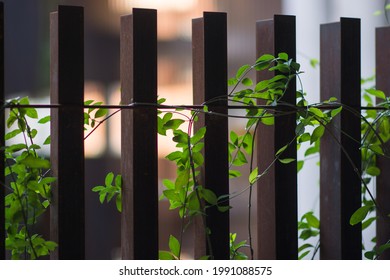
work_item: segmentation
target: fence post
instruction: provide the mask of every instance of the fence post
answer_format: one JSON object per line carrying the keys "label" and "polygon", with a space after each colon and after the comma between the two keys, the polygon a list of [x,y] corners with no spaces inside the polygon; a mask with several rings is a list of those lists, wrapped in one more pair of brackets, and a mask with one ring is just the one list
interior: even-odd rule
{"label": "fence post", "polygon": [[[227,92],[227,17],[226,13],[219,13],[205,12],[202,18],[194,19],[192,28],[193,36],[193,78],[194,104],[201,104],[217,97],[223,97],[208,104],[209,111],[227,115],[227,102],[226,98]],[[198,122],[194,125],[196,130],[205,125],[207,130],[204,140],[205,145],[204,150],[204,164],[201,185],[214,191],[217,196],[229,193],[228,156],[228,122],[227,117],[212,115],[200,115]],[[212,253],[215,259],[229,259],[230,255],[229,250],[229,212],[220,213],[216,207],[207,209],[206,219],[206,226],[211,232],[210,236],[211,249],[207,244],[204,225],[200,218],[196,220],[195,237],[195,259]]]}
{"label": "fence post", "polygon": [[[297,187],[297,166],[296,161],[286,165],[277,161],[258,182],[257,199],[258,232],[257,259],[297,259]],[[274,20],[257,21],[257,57],[266,54],[277,54],[281,52],[287,53],[294,61],[296,57],[296,38],[295,17],[275,15]],[[274,126],[259,125],[257,140],[257,159],[260,173],[267,169],[273,161],[278,150],[293,140],[295,136],[296,114],[289,115],[275,118]],[[296,101],[296,84],[294,80],[290,85],[283,98],[284,102],[295,105]],[[282,155],[287,158],[297,159],[296,143],[294,141]],[[257,81],[269,79],[276,73],[267,71],[257,72]]]}
{"label": "fence post", "polygon": [[[377,177],[376,184],[377,182],[376,189],[377,192],[376,199],[381,211],[378,215],[377,224],[377,233],[376,238],[378,246],[385,244],[390,240],[390,224],[388,215],[390,212],[390,189],[389,185],[390,179],[390,174],[386,171],[390,169],[390,159],[378,155],[377,160],[377,166],[382,170],[381,174]],[[385,92],[386,96],[390,96],[390,80],[388,76],[390,65],[390,49],[388,46],[390,42],[390,27],[376,28],[376,88]],[[385,260],[390,260],[390,250],[386,250],[379,258]],[[389,151],[390,145],[386,144],[387,151],[388,149]]]}
{"label": "fence post", "polygon": [[[320,253],[321,259],[361,259],[362,252],[361,241],[361,225],[350,226],[349,221],[351,216],[361,205],[361,182],[359,177],[361,168],[360,142],[361,136],[360,117],[360,77],[360,19],[341,18],[341,22],[321,25],[320,46],[321,75],[320,80],[321,100],[325,100],[335,96],[344,106],[340,116],[334,119],[321,140],[320,151],[320,238],[321,242]],[[348,109],[349,107],[357,112],[357,116]]]}
{"label": "fence post", "polygon": [[[5,110],[4,105],[5,105],[4,82],[4,74],[5,76],[4,67],[4,3],[0,1],[0,105],[2,109],[0,113],[0,147],[5,147],[5,142],[4,138],[5,134]],[[5,188],[1,185],[0,198],[0,260],[5,258],[5,237],[6,239],[5,230]],[[5,158],[4,151],[2,148],[0,151],[0,182],[5,182],[5,176],[4,174],[5,166],[4,162]]]}
{"label": "fence post", "polygon": [[53,199],[50,211],[51,227],[51,240],[58,242],[59,248],[51,254],[51,259],[85,259],[84,186],[84,123],[83,107],[84,91],[84,44],[83,7],[59,6],[57,12],[51,14],[50,35],[51,62],[50,69],[51,104],[61,104],[60,108],[51,110],[51,159],[53,176],[58,179],[53,187]]}
{"label": "fence post", "polygon": [[[136,108],[132,110],[122,110],[121,116],[122,126],[121,138],[122,144],[122,156],[121,167],[123,179],[122,192],[122,218],[121,233],[122,259],[158,259],[158,206],[157,143],[157,110],[154,106],[146,108]],[[137,103],[157,103],[157,10],[133,9],[133,14],[121,17],[121,60],[120,58],[122,99],[122,104]]]}

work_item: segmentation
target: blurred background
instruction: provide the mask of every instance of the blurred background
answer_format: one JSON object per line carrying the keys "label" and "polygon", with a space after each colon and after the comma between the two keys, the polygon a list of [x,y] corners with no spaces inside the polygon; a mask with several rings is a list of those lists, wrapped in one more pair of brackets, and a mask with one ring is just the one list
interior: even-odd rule
{"label": "blurred background", "polygon": [[[319,59],[319,24],[338,21],[340,17],[358,17],[362,19],[362,78],[374,75],[374,27],[386,25],[385,16],[376,11],[383,10],[384,1],[380,0],[242,0],[238,1],[228,0],[68,0],[53,1],[33,0],[5,0],[5,90],[7,98],[18,96],[28,96],[36,103],[49,103],[49,13],[55,11],[58,4],[85,6],[85,98],[102,101],[106,104],[119,104],[120,89],[119,80],[119,28],[120,16],[131,13],[133,7],[158,9],[158,95],[167,99],[167,104],[192,104],[192,66],[191,19],[201,17],[204,11],[219,11],[228,13],[228,51],[229,77],[234,75],[240,65],[251,64],[255,61],[255,21],[269,19],[275,14],[297,15],[297,59],[305,72],[302,76],[303,84],[311,102],[319,101],[319,71],[309,64],[314,59]],[[93,187],[104,183],[105,175],[112,170],[117,175],[120,171],[120,115],[116,114],[107,124],[102,126],[85,142],[86,150],[86,255],[87,259],[112,259],[119,258],[120,234],[120,216],[114,205],[100,205],[97,195],[91,191]],[[311,158],[299,174],[299,215],[312,210],[318,214],[318,158]],[[232,201],[231,222],[231,232],[238,232],[237,240],[243,240],[248,238],[247,225],[248,197],[245,193]],[[177,212],[168,210],[168,202],[163,200],[160,204],[160,249],[166,249],[170,232],[178,236],[179,226]],[[174,166],[163,158],[174,148],[168,139],[159,138],[159,177],[172,179],[176,176]],[[244,170],[243,179],[234,179],[231,183],[231,193],[245,186],[247,175]],[[185,239],[185,254],[189,259],[192,255],[192,233],[188,232]],[[243,123],[229,119],[231,128],[237,130],[243,129]],[[43,141],[50,132],[48,127],[43,127],[40,132]],[[49,112],[41,110],[39,115],[43,116]],[[251,211],[255,215],[255,207]]]}

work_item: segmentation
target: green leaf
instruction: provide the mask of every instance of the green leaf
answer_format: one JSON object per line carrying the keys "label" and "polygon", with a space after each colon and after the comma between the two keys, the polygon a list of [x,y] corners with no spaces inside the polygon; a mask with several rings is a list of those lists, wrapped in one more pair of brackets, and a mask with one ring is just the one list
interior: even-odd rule
{"label": "green leaf", "polygon": [[379,90],[371,89],[365,89],[366,92],[374,96],[384,100],[386,99],[386,96],[383,91]]}
{"label": "green leaf", "polygon": [[295,159],[291,158],[288,158],[284,159],[279,159],[280,162],[284,164],[288,164],[295,161]]}
{"label": "green leaf", "polygon": [[314,246],[308,243],[305,244],[304,244],[298,248],[298,252],[300,252],[306,249],[311,248]]}
{"label": "green leaf", "polygon": [[49,135],[45,140],[43,144],[46,145],[50,144],[51,142],[51,136]]}
{"label": "green leaf", "polygon": [[168,189],[175,189],[175,185],[174,182],[170,181],[172,180],[164,179],[162,182],[164,186]]}
{"label": "green leaf", "polygon": [[49,116],[44,117],[39,120],[38,123],[43,124],[50,122],[51,118],[50,114]]}
{"label": "green leaf", "polygon": [[228,81],[228,86],[234,86],[238,83],[238,79],[236,78],[230,78]]}
{"label": "green leaf", "polygon": [[29,154],[26,158],[23,159],[19,162],[31,168],[38,168],[49,169],[50,167],[50,163],[48,160],[35,157],[33,155]]}
{"label": "green leaf", "polygon": [[319,64],[319,60],[317,59],[313,59],[315,58],[311,59],[310,58],[310,63],[311,67],[316,68]]}
{"label": "green leaf", "polygon": [[265,54],[263,55],[259,58],[257,59],[256,63],[261,62],[270,61],[276,58],[273,55],[269,54]]}
{"label": "green leaf", "polygon": [[255,183],[257,179],[258,175],[258,167],[257,167],[250,173],[249,178],[249,182],[251,185]]}
{"label": "green leaf", "polygon": [[304,165],[304,160],[300,160],[298,161],[297,162],[297,173],[302,170],[302,169]]}
{"label": "green leaf", "polygon": [[238,150],[237,153],[237,159],[242,163],[247,163],[247,160],[244,153],[242,151]]}
{"label": "green leaf", "polygon": [[100,108],[96,111],[95,116],[95,118],[100,118],[104,116],[108,113],[108,110],[105,108]]}
{"label": "green leaf", "polygon": [[311,136],[311,139],[310,140],[311,144],[315,142],[322,137],[325,131],[325,127],[321,125],[317,127],[316,127],[313,132]]}
{"label": "green leaf", "polygon": [[114,178],[114,176],[113,172],[111,172],[107,174],[105,178],[105,186],[111,186]]}
{"label": "green leaf", "polygon": [[217,206],[219,212],[224,213],[228,211],[228,210],[232,208],[231,206]]}
{"label": "green leaf", "polygon": [[180,130],[176,130],[173,132],[174,136],[172,139],[173,141],[178,143],[181,144],[188,144],[188,134],[187,134],[184,132]]}
{"label": "green leaf", "polygon": [[179,119],[172,119],[168,121],[167,121],[164,126],[164,128],[168,130],[169,129],[175,130],[179,128],[181,124],[182,124],[186,121]]}
{"label": "green leaf", "polygon": [[26,108],[26,115],[31,118],[36,119],[38,118],[38,114],[35,108]]}
{"label": "green leaf", "polygon": [[278,54],[278,58],[283,60],[288,61],[289,57],[288,59],[288,54],[283,52]]}
{"label": "green leaf", "polygon": [[375,166],[371,166],[367,168],[366,173],[372,176],[379,176],[381,172],[379,168]]}
{"label": "green leaf", "polygon": [[20,129],[16,129],[10,132],[5,135],[5,140],[7,140],[11,139],[16,136],[22,132]]}
{"label": "green leaf", "polygon": [[173,253],[166,251],[161,251],[160,249],[159,254],[159,260],[173,260],[177,259],[171,254]]}
{"label": "green leaf", "polygon": [[369,227],[376,219],[376,217],[372,217],[368,219],[362,223],[362,230],[363,230]]}
{"label": "green leaf", "polygon": [[202,165],[204,161],[204,157],[203,156],[200,152],[195,152],[197,153],[193,153],[192,157],[195,164],[198,164],[196,165],[200,166]]}
{"label": "green leaf", "polygon": [[268,81],[270,80],[265,80],[261,81],[258,83],[257,84],[255,87],[255,91],[258,92],[265,90],[268,86],[270,82]]}
{"label": "green leaf", "polygon": [[333,118],[337,115],[342,111],[342,107],[338,107],[340,108],[333,109],[331,112],[331,117]]}
{"label": "green leaf", "polygon": [[307,230],[303,230],[299,236],[300,239],[306,240],[310,238],[310,237],[314,237],[318,235],[318,231],[314,231],[311,229],[305,229]]}
{"label": "green leaf", "polygon": [[181,159],[182,155],[182,152],[180,151],[175,151],[171,153],[166,156],[166,159],[171,160],[169,161],[174,161],[180,159]]}
{"label": "green leaf", "polygon": [[206,133],[206,127],[202,127],[191,137],[191,141],[190,141],[192,145],[194,145],[200,141],[202,139],[203,139]]}
{"label": "green leaf", "polygon": [[243,139],[242,143],[243,147],[249,156],[250,155],[251,155],[253,151],[253,138],[251,134],[250,133],[246,133],[243,137]]}
{"label": "green leaf", "polygon": [[282,153],[287,149],[289,145],[288,144],[279,149],[275,155],[276,156],[277,156]]}
{"label": "green leaf", "polygon": [[310,155],[315,154],[319,152],[319,147],[315,146],[313,147],[311,147],[306,150],[304,156],[306,157]]}
{"label": "green leaf", "polygon": [[175,184],[175,188],[178,189],[182,187],[187,185],[189,182],[189,170],[185,170],[181,172],[176,179]]}
{"label": "green leaf", "polygon": [[216,205],[217,203],[217,197],[214,192],[209,189],[203,188],[202,187],[201,192],[203,197],[208,203],[212,205]]}
{"label": "green leaf", "polygon": [[371,144],[373,145],[369,145],[369,149],[376,153],[376,154],[383,155],[384,155],[383,149],[382,149],[381,145],[377,144]]}
{"label": "green leaf", "polygon": [[299,254],[298,260],[301,260],[311,252],[309,251],[305,251],[305,252],[300,255]]}
{"label": "green leaf", "polygon": [[376,254],[376,252],[374,251],[366,251],[364,255],[367,259],[372,260],[375,258]]}
{"label": "green leaf", "polygon": [[238,135],[233,131],[230,132],[230,137],[231,143],[233,143],[237,148],[238,144]]}
{"label": "green leaf", "polygon": [[84,105],[90,105],[95,101],[93,100],[86,100],[85,102],[84,100]]}
{"label": "green leaf", "polygon": [[229,178],[237,178],[241,176],[241,172],[240,172],[237,170],[229,170]]}
{"label": "green leaf", "polygon": [[204,146],[204,143],[200,142],[199,142],[192,147],[192,151],[193,153],[200,152],[201,152]]}
{"label": "green leaf", "polygon": [[324,116],[323,112],[319,109],[314,107],[310,107],[309,110],[311,113],[320,118],[323,118]]}
{"label": "green leaf", "polygon": [[50,204],[51,203],[47,200],[46,200],[42,202],[42,206],[45,208],[47,208]]}
{"label": "green leaf", "polygon": [[122,186],[122,177],[119,173],[115,178],[115,186],[121,188]]}
{"label": "green leaf", "polygon": [[27,146],[24,144],[17,144],[9,146],[6,148],[7,152],[12,153],[20,151],[20,150],[27,149]]}
{"label": "green leaf", "polygon": [[160,98],[157,100],[157,104],[159,105],[163,104],[166,100],[166,98]]}
{"label": "green leaf", "polygon": [[312,214],[314,213],[308,212],[310,213],[306,213],[305,217],[309,225],[314,228],[319,229],[320,225],[320,223],[318,219]]}
{"label": "green leaf", "polygon": [[269,114],[264,114],[264,117],[261,118],[261,122],[266,125],[270,125],[268,126],[274,125],[274,119],[273,115]]}
{"label": "green leaf", "polygon": [[247,64],[248,65],[244,65],[240,67],[236,74],[236,79],[240,79],[246,72],[247,70],[251,68],[251,66]]}
{"label": "green leaf", "polygon": [[382,254],[384,251],[390,249],[390,243],[386,243],[388,244],[384,244],[379,247],[378,251],[378,255]]}
{"label": "green leaf", "polygon": [[122,198],[121,194],[118,194],[116,198],[116,206],[118,211],[121,212],[122,212],[122,201],[121,197]]}
{"label": "green leaf", "polygon": [[350,223],[351,225],[355,225],[361,222],[365,219],[371,208],[371,206],[362,206],[354,212],[350,219]]}
{"label": "green leaf", "polygon": [[244,78],[241,82],[242,84],[249,87],[253,85],[253,83],[252,79],[248,78]]}
{"label": "green leaf", "polygon": [[172,254],[177,258],[179,258],[180,252],[180,244],[178,240],[172,235],[170,235],[169,240],[169,247],[171,251]]}

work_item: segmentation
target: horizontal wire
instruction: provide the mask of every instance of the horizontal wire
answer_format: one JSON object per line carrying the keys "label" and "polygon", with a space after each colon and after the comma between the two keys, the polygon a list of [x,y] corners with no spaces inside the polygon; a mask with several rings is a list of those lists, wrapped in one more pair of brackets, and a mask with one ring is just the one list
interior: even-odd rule
{"label": "horizontal wire", "polygon": [[[37,109],[66,108],[79,108],[81,107],[87,109],[125,109],[146,108],[150,107],[160,109],[173,109],[196,110],[202,109],[206,106],[202,105],[166,105],[150,103],[135,102],[125,105],[88,105],[66,104],[12,104],[8,103],[3,106],[6,108],[33,108]],[[334,109],[339,108],[342,104],[333,105],[329,104],[325,105],[317,105],[319,106],[309,105],[308,107],[304,107],[292,105],[283,104],[275,105],[219,105],[214,104],[208,106],[210,109],[215,108],[240,109],[280,109],[287,108],[291,109],[293,108],[301,110],[307,108],[314,107],[320,109]],[[370,106],[363,106],[354,109],[367,110],[389,110],[389,108],[381,106],[376,107]]]}

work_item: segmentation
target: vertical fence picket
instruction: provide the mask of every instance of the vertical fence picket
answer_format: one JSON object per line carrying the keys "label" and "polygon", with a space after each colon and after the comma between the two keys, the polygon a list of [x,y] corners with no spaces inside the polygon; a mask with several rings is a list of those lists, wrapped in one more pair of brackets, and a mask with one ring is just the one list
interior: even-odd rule
{"label": "vertical fence picket", "polygon": [[51,157],[53,176],[58,179],[53,187],[53,200],[50,213],[51,219],[51,240],[56,241],[60,247],[51,255],[52,259],[85,259],[84,196],[84,122],[83,110],[84,88],[84,46],[83,7],[59,6],[57,12],[51,14],[50,36],[51,62],[50,69],[51,73],[51,104],[61,104],[60,108],[51,110]]}
{"label": "vertical fence picket", "polygon": [[[123,203],[121,233],[122,259],[158,259],[158,206],[157,143],[157,112],[155,107],[143,108],[139,107],[132,110],[123,110],[121,115],[122,127],[121,138],[122,144],[122,155],[121,166],[123,179],[122,192],[122,205]],[[133,14],[121,17],[121,80],[122,104],[137,103],[157,103],[157,10],[133,9]]]}
{"label": "vertical fence picket", "polygon": [[[359,176],[361,168],[360,139],[360,83],[360,19],[342,18],[340,23],[334,23],[321,25],[320,67],[321,73],[320,87],[321,91],[321,100],[326,100],[332,97],[336,97],[338,101],[345,105],[341,113],[327,129],[321,141],[320,150],[320,230],[320,238],[321,242],[320,255],[321,259],[361,259],[361,225],[350,226],[349,221],[351,216],[361,205],[361,184]],[[349,108],[355,110],[357,114],[352,113]]]}
{"label": "vertical fence picket", "polygon": [[[193,77],[194,99],[194,104],[208,104],[209,111],[222,114],[227,114],[226,104],[227,84],[227,18],[225,13],[217,13],[205,12],[203,18],[193,19]],[[204,151],[204,171],[201,183],[203,187],[208,188],[215,192],[217,196],[229,193],[228,160],[228,122],[227,117],[212,115],[201,116],[195,126],[196,130],[205,125],[207,130],[204,140],[205,144]],[[209,248],[205,235],[205,230],[203,222],[199,218],[196,224],[195,258],[199,258],[202,256],[212,253],[215,259],[229,259],[229,212],[220,213],[216,207],[212,207],[207,210],[207,215],[205,216],[206,226],[211,231],[210,238],[211,248]],[[207,103],[211,100],[215,101]]]}
{"label": "vertical fence picket", "polygon": [[[296,161],[286,165],[277,161],[258,182],[257,191],[258,240],[257,259],[297,259],[297,173],[297,166]],[[296,57],[296,43],[295,16],[275,16],[273,20],[261,21],[257,22],[257,57],[266,54],[276,54],[283,52],[287,53],[294,61]],[[289,143],[295,138],[296,114],[290,114],[286,116],[276,117],[274,126],[259,125],[257,140],[257,156],[260,175],[273,162],[276,153],[280,148]],[[284,102],[295,105],[296,101],[296,84],[294,80],[290,85],[283,98]],[[297,159],[296,143],[294,140],[282,155],[286,158]],[[274,73],[266,71],[257,73],[257,81],[273,78]]]}
{"label": "vertical fence picket", "polygon": [[[377,158],[377,164],[381,171],[381,174],[377,177],[376,184],[377,195],[376,198],[380,209],[378,213],[377,226],[377,233],[376,238],[378,247],[390,241],[390,218],[386,215],[390,214],[390,189],[389,185],[390,179],[390,174],[386,171],[390,169],[390,159],[379,156]],[[377,28],[376,33],[376,88],[385,92],[386,96],[390,97],[390,80],[388,77],[388,72],[390,68],[390,48],[388,47],[390,42],[390,27],[384,27],[382,28]],[[386,250],[379,258],[385,260],[383,259],[390,260],[390,250]],[[386,150],[389,151],[390,145],[386,143]]]}
{"label": "vertical fence picket", "polygon": [[[5,102],[4,85],[4,74],[5,76],[4,67],[4,3],[0,1],[0,105],[2,109],[0,113],[0,147],[5,147],[5,142],[4,138],[5,134],[5,110],[4,106]],[[0,260],[5,258],[5,202],[5,188],[1,185],[0,196]],[[5,168],[4,159],[5,157],[3,148],[0,151],[0,182],[5,182],[5,177],[4,172]]]}

